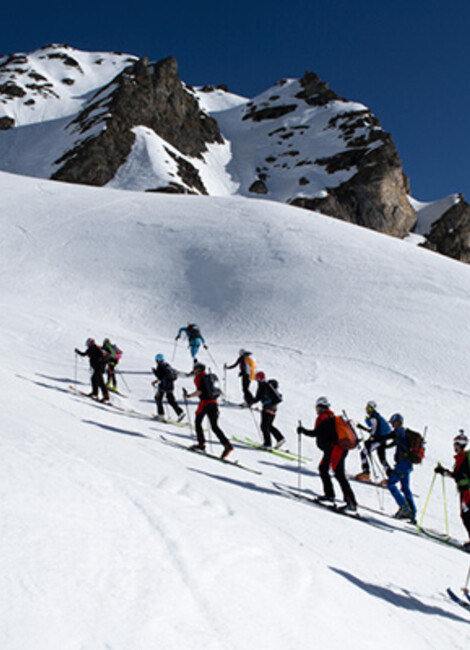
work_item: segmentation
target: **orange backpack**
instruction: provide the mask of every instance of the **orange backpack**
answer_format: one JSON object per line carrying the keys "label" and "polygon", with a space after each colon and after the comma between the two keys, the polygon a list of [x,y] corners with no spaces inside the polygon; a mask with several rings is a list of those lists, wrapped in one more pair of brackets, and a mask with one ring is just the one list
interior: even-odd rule
{"label": "orange backpack", "polygon": [[342,449],[349,450],[354,449],[358,444],[358,437],[353,427],[352,422],[343,416],[335,416],[335,428],[338,440],[338,444]]}

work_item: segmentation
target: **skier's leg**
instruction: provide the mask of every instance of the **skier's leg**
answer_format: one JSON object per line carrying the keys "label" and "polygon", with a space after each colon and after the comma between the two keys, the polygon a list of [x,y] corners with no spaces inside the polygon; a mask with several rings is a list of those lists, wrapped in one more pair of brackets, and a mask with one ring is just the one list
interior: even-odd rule
{"label": "skier's leg", "polygon": [[196,412],[195,423],[195,427],[197,438],[198,444],[200,448],[204,449],[206,442],[204,436],[202,425],[202,421],[206,413],[206,409],[204,409],[199,412]]}
{"label": "skier's leg", "polygon": [[335,499],[335,494],[329,471],[330,467],[331,449],[330,450],[325,451],[322,459],[319,465],[319,470],[321,479],[323,484],[324,496],[329,499]]}
{"label": "skier's leg", "polygon": [[177,416],[181,415],[183,411],[181,407],[177,404],[173,391],[168,391],[167,394],[167,399],[169,404],[173,409],[175,412]]}
{"label": "skier's leg", "polygon": [[344,500],[350,505],[356,507],[357,505],[356,499],[353,491],[346,477],[345,470],[345,460],[348,452],[340,448],[338,444],[333,447],[331,458],[331,466],[334,472],[335,476],[339,483],[343,494]]}
{"label": "skier's leg", "polygon": [[206,410],[210,423],[212,429],[215,434],[221,443],[225,448],[233,447],[218,424],[218,420],[219,414],[218,407],[216,403],[211,403],[207,405]]}

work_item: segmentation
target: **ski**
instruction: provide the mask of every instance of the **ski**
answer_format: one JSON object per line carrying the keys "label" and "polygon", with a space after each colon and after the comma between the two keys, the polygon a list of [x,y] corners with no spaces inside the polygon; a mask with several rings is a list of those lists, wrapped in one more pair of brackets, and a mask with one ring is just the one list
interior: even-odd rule
{"label": "ski", "polygon": [[254,474],[261,475],[262,472],[246,466],[241,464],[237,461],[233,461],[228,459],[223,459],[218,456],[204,451],[200,451],[187,446],[187,445],[171,440],[160,434],[160,439],[164,444],[189,451],[197,454],[223,463],[229,465],[236,467]]}
{"label": "ski", "polygon": [[[458,604],[462,607],[468,611],[470,611],[470,598],[468,602],[459,597],[451,588],[447,588],[447,593],[452,601]],[[468,599],[468,594],[466,594],[466,595]]]}
{"label": "ski", "polygon": [[266,448],[261,444],[254,441],[247,437],[243,440],[232,435],[232,440],[240,444],[253,448],[268,452],[280,457],[288,460],[295,461],[307,462],[312,459],[302,456],[299,457],[295,452],[292,452],[286,449]]}
{"label": "ski", "polygon": [[340,505],[336,502],[326,502],[320,499],[320,495],[312,493],[312,496],[287,487],[273,481],[273,486],[284,494],[295,500],[307,503],[325,509],[353,520],[359,521],[388,532],[394,532],[395,529],[383,522],[368,516],[364,517],[360,513],[348,510],[345,505]]}
{"label": "ski", "polygon": [[166,418],[162,418],[161,416],[156,415],[152,415],[151,418],[157,422],[186,428],[191,428],[191,424],[189,422],[179,421],[174,420]]}
{"label": "ski", "polygon": [[385,483],[381,481],[367,480],[355,478],[357,477],[353,475],[347,475],[347,477],[348,481],[352,481],[363,484],[381,488],[386,489],[387,489],[387,487]]}
{"label": "ski", "polygon": [[91,400],[104,408],[109,407],[120,412],[124,413],[128,412],[125,408],[118,406],[109,401],[104,401],[85,392],[79,389],[73,385],[69,385],[69,389],[75,394],[86,398]]}
{"label": "ski", "polygon": [[462,551],[465,553],[469,553],[470,549],[465,548],[464,543],[443,533],[429,529],[421,528],[417,528],[415,532],[419,535],[422,534],[426,537],[438,543],[440,543]]}

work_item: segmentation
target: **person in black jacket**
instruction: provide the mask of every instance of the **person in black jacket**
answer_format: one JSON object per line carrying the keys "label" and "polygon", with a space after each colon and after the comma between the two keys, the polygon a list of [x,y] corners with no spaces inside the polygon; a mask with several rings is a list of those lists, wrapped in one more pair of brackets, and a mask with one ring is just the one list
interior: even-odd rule
{"label": "person in black jacket", "polygon": [[177,371],[172,368],[168,362],[166,362],[163,354],[156,354],[155,359],[157,366],[152,370],[156,378],[151,384],[158,387],[155,395],[155,399],[157,408],[157,419],[164,420],[164,415],[163,398],[165,395],[169,404],[175,412],[179,423],[185,416],[183,410],[176,402],[174,394],[174,383],[177,376]]}
{"label": "person in black jacket", "polygon": [[264,372],[258,371],[254,377],[258,383],[257,393],[250,403],[254,404],[261,401],[262,406],[260,427],[264,438],[263,446],[270,449],[272,445],[271,434],[273,435],[276,441],[275,448],[279,448],[285,443],[285,439],[281,432],[273,425],[277,412],[277,406],[282,399],[277,389],[277,386],[272,384],[275,380],[266,381],[266,377]]}
{"label": "person in black jacket", "polygon": [[345,474],[345,459],[348,452],[339,445],[336,431],[334,414],[330,409],[329,400],[323,396],[316,400],[316,408],[317,416],[314,430],[309,430],[300,425],[297,429],[297,433],[316,438],[317,445],[323,454],[319,467],[320,475],[323,485],[324,493],[323,500],[334,501],[335,497],[334,488],[329,473],[330,465],[333,470],[335,477],[339,482],[347,509],[354,512],[358,509],[355,496]]}
{"label": "person in black jacket", "polygon": [[86,351],[81,351],[77,348],[75,348],[75,353],[83,357],[88,356],[90,365],[93,371],[91,378],[92,392],[88,395],[97,399],[100,389],[102,393],[102,401],[104,402],[109,401],[109,393],[104,381],[103,374],[104,374],[107,360],[107,356],[91,337],[86,340]]}

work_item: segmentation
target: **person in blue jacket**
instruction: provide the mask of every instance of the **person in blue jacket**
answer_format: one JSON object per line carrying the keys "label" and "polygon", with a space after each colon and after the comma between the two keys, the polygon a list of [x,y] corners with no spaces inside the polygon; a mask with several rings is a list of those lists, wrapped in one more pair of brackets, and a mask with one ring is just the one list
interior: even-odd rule
{"label": "person in blue jacket", "polygon": [[[410,487],[410,476],[413,466],[409,458],[410,450],[410,445],[406,431],[404,427],[404,418],[400,413],[396,413],[391,416],[389,421],[392,427],[396,446],[394,461],[395,465],[388,475],[387,486],[399,507],[398,511],[393,515],[398,519],[407,519],[414,523],[416,520],[416,507]],[[401,491],[398,487],[397,483],[400,483]]]}
{"label": "person in blue jacket", "polygon": [[377,451],[379,459],[387,474],[392,470],[386,459],[386,441],[393,437],[392,429],[387,421],[377,410],[377,406],[376,402],[371,400],[367,403],[366,408],[367,417],[365,418],[366,426],[357,423],[358,428],[368,432],[370,436],[365,442],[360,452],[361,458],[362,472],[355,477],[357,480],[370,481],[370,457],[373,451]]}
{"label": "person in blue jacket", "polygon": [[184,333],[188,341],[188,344],[193,361],[195,365],[197,362],[197,356],[199,349],[202,344],[207,351],[208,347],[204,338],[200,331],[199,327],[194,323],[188,323],[187,327],[181,327],[175,339],[177,342]]}

